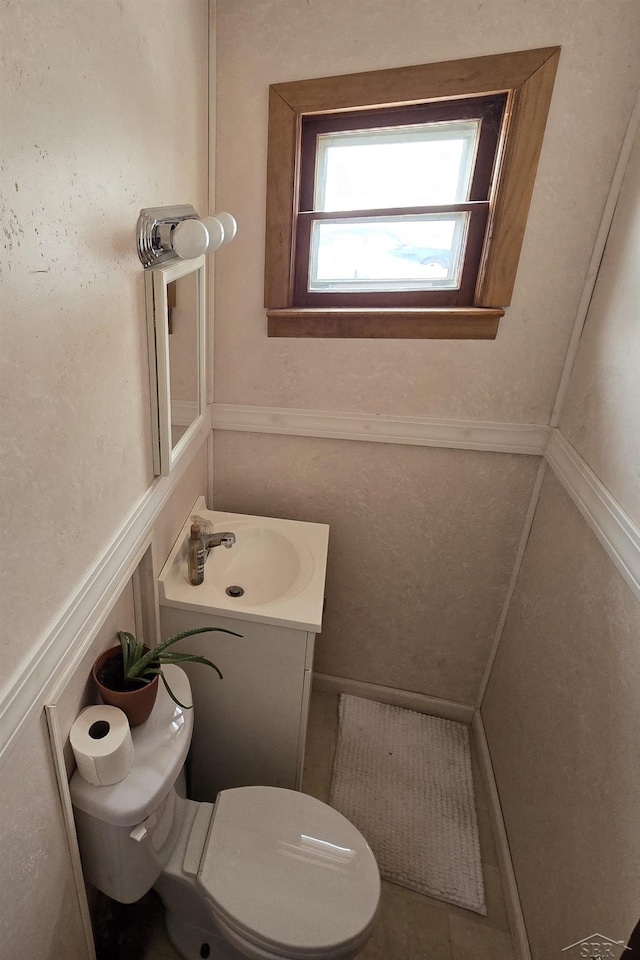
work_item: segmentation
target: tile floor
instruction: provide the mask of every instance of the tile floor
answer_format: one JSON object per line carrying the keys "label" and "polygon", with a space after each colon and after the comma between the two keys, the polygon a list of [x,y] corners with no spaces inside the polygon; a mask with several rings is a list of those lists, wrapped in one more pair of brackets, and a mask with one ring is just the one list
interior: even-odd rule
{"label": "tile floor", "polygon": [[[474,781],[488,915],[484,917],[417,893],[395,884],[383,881],[380,918],[371,940],[358,960],[513,960],[514,954],[490,819],[478,768],[474,757]],[[328,800],[337,729],[337,695],[316,693],[312,696],[308,732],[303,787],[304,791],[324,801]],[[145,960],[182,960],[166,938],[162,925],[158,922]]]}

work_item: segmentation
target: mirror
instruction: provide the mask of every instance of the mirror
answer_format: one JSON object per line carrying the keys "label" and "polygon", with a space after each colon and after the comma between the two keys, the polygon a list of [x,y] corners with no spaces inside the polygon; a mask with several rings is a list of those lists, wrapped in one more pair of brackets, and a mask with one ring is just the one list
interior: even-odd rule
{"label": "mirror", "polygon": [[206,405],[205,352],[205,260],[204,256],[195,259],[176,261],[145,270],[145,286],[148,333],[154,467],[154,474],[168,475],[203,419]]}

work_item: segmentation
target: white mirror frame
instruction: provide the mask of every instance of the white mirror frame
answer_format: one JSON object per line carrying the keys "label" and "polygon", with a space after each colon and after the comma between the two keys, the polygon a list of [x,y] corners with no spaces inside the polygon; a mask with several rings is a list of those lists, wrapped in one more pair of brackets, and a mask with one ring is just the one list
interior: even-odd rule
{"label": "white mirror frame", "polygon": [[[145,288],[149,359],[153,456],[154,475],[167,476],[205,419],[206,399],[206,277],[205,255],[195,259],[174,261],[170,263],[149,268],[145,272]],[[198,413],[176,445],[172,448],[171,431],[170,350],[168,315],[168,284],[190,274],[195,274],[197,282],[197,316],[196,321],[197,341]]]}

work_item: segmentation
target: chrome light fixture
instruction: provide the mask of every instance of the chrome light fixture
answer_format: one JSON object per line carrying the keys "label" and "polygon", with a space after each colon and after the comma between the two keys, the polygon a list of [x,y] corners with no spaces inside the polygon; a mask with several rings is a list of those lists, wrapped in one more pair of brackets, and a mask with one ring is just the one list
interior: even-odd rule
{"label": "chrome light fixture", "polygon": [[223,212],[201,219],[195,209],[188,204],[151,208],[144,208],[140,212],[137,224],[137,248],[140,261],[146,267],[162,264],[175,259],[194,259],[207,252],[212,252],[235,237],[237,230],[236,221],[231,214]]}

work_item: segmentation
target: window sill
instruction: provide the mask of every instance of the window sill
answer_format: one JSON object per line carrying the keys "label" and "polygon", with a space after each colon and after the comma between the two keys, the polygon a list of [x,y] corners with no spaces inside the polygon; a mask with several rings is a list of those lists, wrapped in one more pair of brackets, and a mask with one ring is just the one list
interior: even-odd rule
{"label": "window sill", "polygon": [[423,339],[457,339],[490,340],[495,339],[500,319],[504,314],[504,308],[465,307],[445,308],[408,308],[404,309],[382,308],[363,309],[359,308],[287,308],[267,310],[269,337]]}

